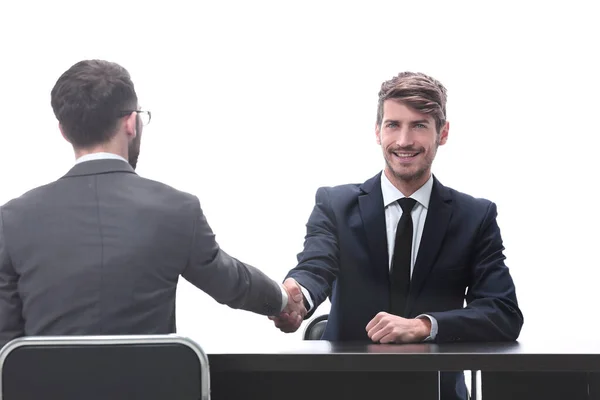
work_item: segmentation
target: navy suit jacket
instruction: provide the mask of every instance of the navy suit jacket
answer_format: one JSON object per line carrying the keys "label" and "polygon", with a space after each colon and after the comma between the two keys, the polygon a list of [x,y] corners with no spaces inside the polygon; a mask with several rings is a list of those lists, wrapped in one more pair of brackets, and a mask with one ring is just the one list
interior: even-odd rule
{"label": "navy suit jacket", "polygon": [[[432,315],[438,322],[437,342],[513,341],[518,338],[523,322],[523,316],[518,306],[514,284],[504,260],[502,238],[496,221],[497,211],[494,203],[484,199],[477,199],[444,186],[435,178],[423,232],[413,272],[405,317],[413,318],[421,314]],[[298,265],[287,274],[308,290],[314,303],[307,319],[323,301],[330,297],[331,309],[322,340],[339,341],[369,341],[365,327],[374,316],[381,311],[389,312],[390,295],[389,268],[384,207],[379,174],[364,183],[319,188],[316,194],[316,204],[308,221],[304,249],[298,256]]]}

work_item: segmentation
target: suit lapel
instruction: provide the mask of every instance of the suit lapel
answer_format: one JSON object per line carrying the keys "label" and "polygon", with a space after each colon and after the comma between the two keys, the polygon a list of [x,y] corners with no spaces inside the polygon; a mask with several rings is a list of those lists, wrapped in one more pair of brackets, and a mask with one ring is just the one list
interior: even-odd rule
{"label": "suit lapel", "polygon": [[380,179],[382,174],[379,174],[364,183],[361,187],[362,193],[358,198],[360,212],[368,244],[370,258],[372,262],[372,271],[379,282],[389,282],[389,275],[388,254],[385,215]]}
{"label": "suit lapel", "polygon": [[433,187],[423,232],[420,243],[418,253],[413,272],[411,282],[409,296],[407,304],[407,311],[409,316],[416,299],[432,267],[441,248],[450,220],[452,213],[452,202],[449,190],[445,187],[434,177]]}

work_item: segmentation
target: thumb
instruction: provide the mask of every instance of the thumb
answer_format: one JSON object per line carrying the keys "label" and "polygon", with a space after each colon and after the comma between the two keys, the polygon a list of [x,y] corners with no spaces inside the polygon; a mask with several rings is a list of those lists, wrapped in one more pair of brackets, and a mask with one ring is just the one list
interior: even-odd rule
{"label": "thumb", "polygon": [[290,278],[288,278],[284,283],[288,291],[289,296],[297,303],[301,302],[303,299],[303,295],[300,288],[299,284],[294,279]]}

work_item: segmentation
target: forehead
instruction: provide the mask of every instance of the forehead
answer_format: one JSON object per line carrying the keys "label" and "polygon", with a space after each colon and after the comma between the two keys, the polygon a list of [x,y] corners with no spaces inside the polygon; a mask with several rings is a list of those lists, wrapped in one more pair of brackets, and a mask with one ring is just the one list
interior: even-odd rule
{"label": "forehead", "polygon": [[426,120],[434,123],[434,119],[431,115],[420,112],[414,108],[407,105],[400,100],[396,99],[389,99],[384,101],[383,106],[383,120],[413,121],[416,120]]}

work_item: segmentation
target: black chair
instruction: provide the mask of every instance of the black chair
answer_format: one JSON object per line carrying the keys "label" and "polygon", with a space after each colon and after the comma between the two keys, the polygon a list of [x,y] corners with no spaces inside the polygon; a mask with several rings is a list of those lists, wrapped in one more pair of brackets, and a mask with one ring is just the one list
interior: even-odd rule
{"label": "black chair", "polygon": [[125,400],[210,399],[210,380],[208,358],[200,346],[191,340],[175,335],[143,335],[139,336],[71,336],[49,337],[26,337],[13,340],[0,350],[0,400],[32,400],[36,399],[87,400]]}
{"label": "black chair", "polygon": [[328,317],[328,313],[314,318],[315,319],[311,320],[304,330],[303,337],[304,340],[321,340],[321,339],[326,327]]}

